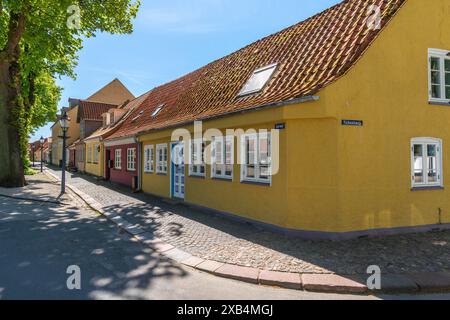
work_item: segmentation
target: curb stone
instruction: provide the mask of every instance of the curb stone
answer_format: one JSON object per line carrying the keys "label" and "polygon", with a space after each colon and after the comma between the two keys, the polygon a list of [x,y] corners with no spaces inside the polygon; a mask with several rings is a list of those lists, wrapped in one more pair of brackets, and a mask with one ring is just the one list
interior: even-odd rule
{"label": "curb stone", "polygon": [[[154,235],[138,225],[130,223],[115,213],[106,212],[101,204],[88,195],[67,183],[66,187],[73,192],[91,208],[115,224],[121,229],[146,246],[168,258],[185,266],[217,276],[255,284],[265,285],[296,290],[304,290],[314,292],[320,292],[346,294],[355,294],[406,293],[414,294],[420,292],[441,292],[450,290],[450,272],[419,273],[413,274],[382,274],[382,290],[370,291],[365,283],[368,276],[353,276],[330,274],[305,274],[270,271],[228,264],[211,260],[207,260],[194,256],[163,241],[154,237]],[[59,177],[45,170],[44,173],[59,181]]]}

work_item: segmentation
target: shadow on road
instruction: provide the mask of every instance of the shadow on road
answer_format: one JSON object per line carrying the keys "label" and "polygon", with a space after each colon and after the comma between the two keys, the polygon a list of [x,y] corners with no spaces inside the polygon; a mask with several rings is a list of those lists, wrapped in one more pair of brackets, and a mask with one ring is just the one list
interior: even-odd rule
{"label": "shadow on road", "polygon": [[[136,243],[132,243],[129,236],[117,232],[116,226],[88,212],[73,206],[65,206],[46,203],[38,204],[26,201],[0,197],[0,299],[63,299],[124,298],[141,299],[140,292],[151,287],[154,280],[161,277],[168,279],[187,276],[185,271],[169,260]],[[70,265],[78,265],[81,269],[82,290],[69,291],[65,283],[70,275],[65,272]]]}

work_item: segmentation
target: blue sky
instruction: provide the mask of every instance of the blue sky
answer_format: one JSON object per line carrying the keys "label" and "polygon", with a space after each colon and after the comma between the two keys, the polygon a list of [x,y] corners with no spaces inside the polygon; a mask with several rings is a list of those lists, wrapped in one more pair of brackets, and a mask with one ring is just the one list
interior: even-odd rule
{"label": "blue sky", "polygon": [[[208,63],[235,51],[257,40],[303,20],[341,1],[339,0],[208,0],[141,0],[142,5],[137,18],[134,22],[134,34],[120,36],[105,34],[100,34],[95,38],[85,41],[83,50],[79,54],[79,64],[76,70],[77,80],[62,78],[57,83],[65,89],[58,107],[66,106],[69,97],[78,98],[86,98],[115,78],[119,78],[136,97],[154,87],[177,78]],[[51,136],[50,123],[36,132],[32,139],[37,140],[42,136]]]}

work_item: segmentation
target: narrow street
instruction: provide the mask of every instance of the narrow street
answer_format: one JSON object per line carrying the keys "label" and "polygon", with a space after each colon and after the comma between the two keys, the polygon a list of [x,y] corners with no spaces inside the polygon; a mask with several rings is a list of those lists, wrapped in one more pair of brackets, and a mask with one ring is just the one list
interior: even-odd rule
{"label": "narrow street", "polygon": [[[0,299],[203,299],[250,300],[281,299],[398,299],[449,298],[450,295],[416,296],[390,296],[370,297],[312,293],[258,286],[220,278],[188,268],[183,267],[154,252],[135,241],[128,235],[119,232],[115,225],[107,221],[86,207],[80,199],[70,192],[61,199],[62,203],[53,203],[48,195],[50,191],[56,191],[59,186],[49,181],[39,181],[39,184],[33,184],[21,195],[0,196]],[[81,270],[81,290],[69,290],[66,283],[69,276],[66,272],[68,267],[74,265],[79,266]],[[35,195],[35,200],[22,200],[30,198],[30,194]],[[38,176],[43,180],[45,176]]]}

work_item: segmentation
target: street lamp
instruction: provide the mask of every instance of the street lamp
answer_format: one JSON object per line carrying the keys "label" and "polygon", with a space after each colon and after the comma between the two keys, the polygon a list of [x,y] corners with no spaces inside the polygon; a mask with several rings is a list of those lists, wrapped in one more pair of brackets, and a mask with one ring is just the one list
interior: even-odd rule
{"label": "street lamp", "polygon": [[32,149],[32,167],[36,166],[35,165],[35,147],[34,142],[31,147]]}
{"label": "street lamp", "polygon": [[66,155],[66,147],[67,131],[69,127],[70,120],[67,115],[67,114],[64,110],[59,121],[59,123],[63,132],[63,136],[62,137],[63,141],[62,160],[62,165],[61,194],[65,194],[65,175]]}
{"label": "street lamp", "polygon": [[41,174],[43,171],[43,149],[45,141],[45,139],[41,136],[40,140],[41,150]]}

